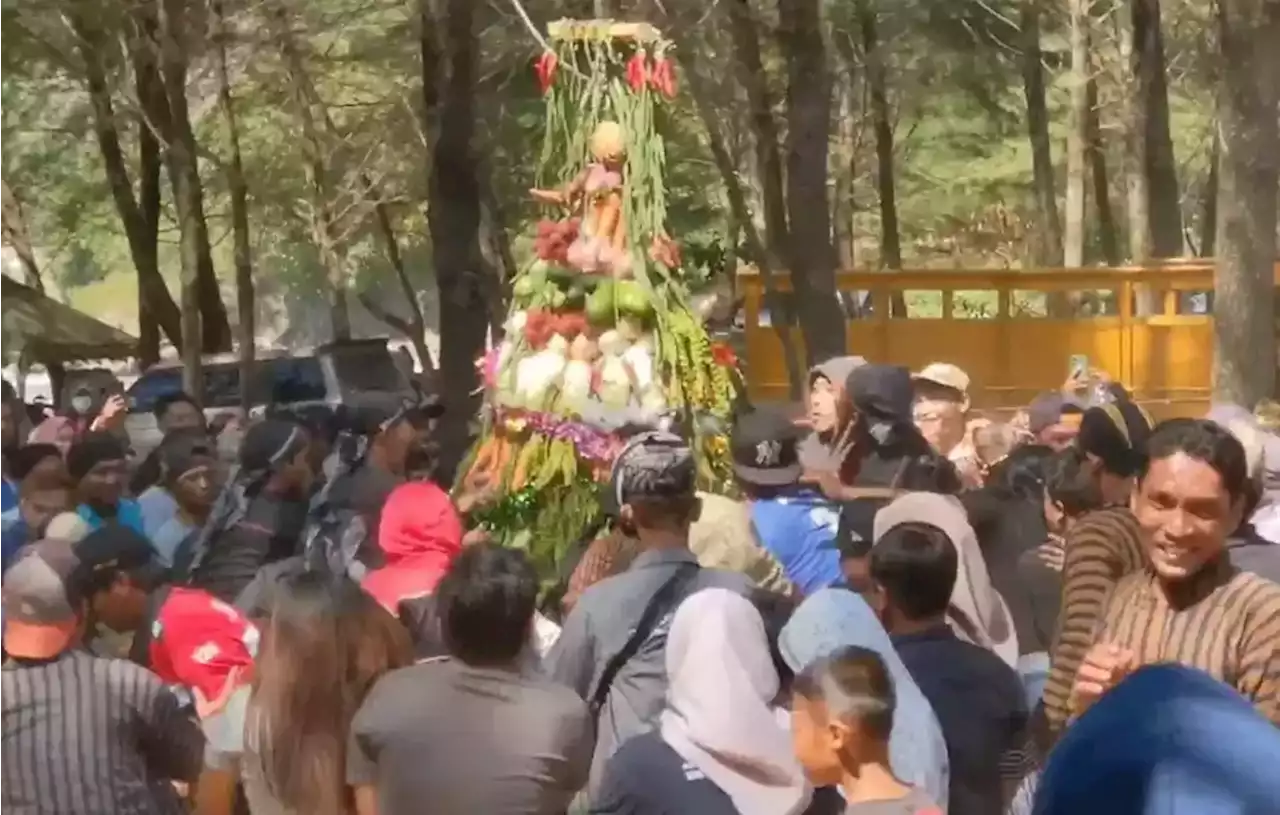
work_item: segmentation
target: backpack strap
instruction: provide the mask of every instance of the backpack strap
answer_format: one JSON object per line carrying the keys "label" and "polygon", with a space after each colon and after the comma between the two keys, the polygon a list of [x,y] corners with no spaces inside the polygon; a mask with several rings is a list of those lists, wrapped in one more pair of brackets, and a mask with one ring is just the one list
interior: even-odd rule
{"label": "backpack strap", "polygon": [[588,704],[593,720],[597,720],[611,690],[612,685],[618,673],[637,653],[662,618],[675,607],[682,595],[683,590],[701,570],[697,563],[682,563],[654,594],[646,606],[638,622],[623,647],[608,660]]}

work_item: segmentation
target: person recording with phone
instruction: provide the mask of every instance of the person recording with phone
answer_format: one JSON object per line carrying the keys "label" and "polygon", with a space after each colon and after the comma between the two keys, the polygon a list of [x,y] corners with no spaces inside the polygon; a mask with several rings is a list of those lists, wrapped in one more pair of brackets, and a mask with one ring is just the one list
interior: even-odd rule
{"label": "person recording with phone", "polygon": [[128,412],[127,402],[121,393],[107,394],[104,388],[96,397],[89,387],[80,387],[73,392],[64,411],[48,417],[34,428],[29,434],[28,443],[42,443],[55,445],[64,457],[75,443],[90,433],[107,432],[118,437],[125,437],[123,424]]}

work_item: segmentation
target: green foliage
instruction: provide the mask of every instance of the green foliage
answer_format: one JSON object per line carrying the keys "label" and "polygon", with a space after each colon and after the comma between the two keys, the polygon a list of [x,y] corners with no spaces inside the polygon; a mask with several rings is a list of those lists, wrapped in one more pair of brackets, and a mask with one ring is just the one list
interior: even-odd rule
{"label": "green foliage", "polygon": [[[907,264],[995,264],[1020,263],[1031,222],[1031,168],[1020,65],[1019,1],[912,0],[908,3],[873,2],[887,61],[895,131],[898,210]],[[358,179],[362,173],[375,180],[389,207],[414,285],[428,291],[434,283],[424,211],[434,125],[423,117],[417,4],[338,0],[282,0],[316,93],[332,123],[325,159],[334,179],[353,289],[400,297]],[[9,0],[2,10],[5,35],[0,80],[4,178],[21,199],[50,284],[70,294],[72,302],[129,327],[137,313],[132,264],[95,138],[81,55],[65,19],[70,0]],[[262,306],[269,323],[311,325],[325,298],[308,219],[310,194],[300,146],[300,129],[269,9],[279,6],[229,0],[229,65],[250,194],[252,240]],[[484,185],[502,207],[503,226],[519,264],[529,258],[527,236],[539,212],[525,194],[537,181],[539,145],[547,122],[531,64],[542,48],[501,3],[481,17],[477,149],[484,159]],[[680,238],[688,265],[709,279],[732,266],[723,247],[732,226],[720,177],[707,145],[707,126],[683,87],[655,124],[667,136],[663,185],[668,232]],[[1209,8],[1195,0],[1163,0],[1173,134],[1188,226],[1194,224],[1211,141],[1212,39]],[[868,266],[877,260],[879,227],[873,145],[866,105],[866,67],[853,2],[827,2],[825,7],[837,94],[847,86],[854,102],[831,129],[833,157],[849,155],[848,167],[833,167],[832,178],[849,176],[857,261]],[[189,38],[189,100],[198,142],[215,263],[230,301],[232,262],[226,173],[230,142],[218,104],[213,20],[195,16]],[[695,50],[712,90],[711,106],[753,205],[760,203],[753,182],[750,128],[721,8],[712,6],[680,35],[681,47]],[[125,156],[137,162],[138,105],[128,53],[127,13],[136,6],[119,0],[91,0],[108,47],[103,58]],[[1067,90],[1063,85],[1065,14],[1049,3],[1041,21],[1054,151],[1061,189]],[[786,71],[772,29],[773,3],[753,0],[764,22],[760,32],[768,81],[781,108]],[[161,270],[176,292],[176,234],[165,177],[160,232]],[[1104,116],[1117,213],[1123,215],[1115,110]],[[526,0],[536,22],[565,14],[564,4]],[[437,21],[426,33],[438,48],[445,33]],[[855,62],[843,64],[847,44]]]}
{"label": "green foliage", "polygon": [[81,287],[102,280],[105,275],[105,271],[97,261],[92,249],[81,243],[77,242],[72,244],[67,254],[66,260],[57,274],[59,287],[64,289]]}

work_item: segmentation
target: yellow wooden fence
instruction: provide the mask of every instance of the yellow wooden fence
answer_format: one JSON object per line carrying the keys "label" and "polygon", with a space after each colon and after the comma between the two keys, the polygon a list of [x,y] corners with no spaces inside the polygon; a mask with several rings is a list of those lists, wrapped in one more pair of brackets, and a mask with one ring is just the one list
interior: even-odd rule
{"label": "yellow wooden fence", "polygon": [[[1123,384],[1158,417],[1201,414],[1208,405],[1214,340],[1210,302],[1213,279],[1212,262],[1196,261],[1161,267],[1018,270],[905,270],[894,272],[845,271],[838,274],[839,299],[846,315],[845,345],[849,353],[917,369],[933,361],[948,361],[965,369],[972,378],[975,407],[992,410],[1023,406],[1039,392],[1057,389],[1067,376],[1070,357],[1079,354]],[[786,400],[789,394],[782,343],[764,301],[764,280],[754,269],[739,272],[739,289],[744,299],[746,376],[750,393],[757,400]],[[1086,315],[1066,319],[1050,316],[1050,299],[1073,303],[1073,313]],[[787,308],[793,308],[790,279],[783,273],[774,275],[775,286]],[[906,316],[889,316],[895,295],[906,303]],[[792,329],[797,348],[804,352],[800,330]],[[1276,263],[1275,282],[1280,286],[1280,263]]]}

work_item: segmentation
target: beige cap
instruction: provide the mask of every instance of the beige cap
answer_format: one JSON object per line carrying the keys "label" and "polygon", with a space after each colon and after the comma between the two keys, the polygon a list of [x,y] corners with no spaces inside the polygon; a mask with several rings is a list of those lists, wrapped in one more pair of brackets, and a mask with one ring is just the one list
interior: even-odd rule
{"label": "beige cap", "polygon": [[91,530],[86,521],[74,512],[62,512],[52,518],[46,528],[45,538],[77,543],[89,534]]}
{"label": "beige cap", "polygon": [[970,376],[958,366],[949,363],[935,362],[928,365],[920,371],[912,375],[913,379],[943,386],[967,395],[970,384]]}

